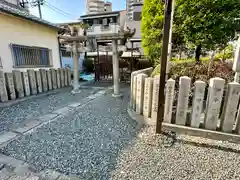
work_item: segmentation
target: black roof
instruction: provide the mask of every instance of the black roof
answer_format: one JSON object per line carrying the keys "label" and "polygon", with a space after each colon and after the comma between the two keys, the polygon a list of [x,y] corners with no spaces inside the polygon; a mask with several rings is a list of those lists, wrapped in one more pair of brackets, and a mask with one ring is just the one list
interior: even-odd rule
{"label": "black roof", "polygon": [[120,12],[122,11],[111,11],[109,12],[105,12],[99,13],[89,14],[81,16],[80,15],[80,19],[84,19],[97,17],[100,16],[111,15],[115,16],[120,15]]}

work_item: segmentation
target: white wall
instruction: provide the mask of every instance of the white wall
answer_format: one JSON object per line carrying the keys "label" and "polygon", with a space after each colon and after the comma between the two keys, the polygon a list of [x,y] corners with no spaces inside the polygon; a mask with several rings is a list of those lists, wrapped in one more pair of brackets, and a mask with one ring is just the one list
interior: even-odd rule
{"label": "white wall", "polygon": [[60,64],[59,51],[57,36],[57,30],[49,27],[45,25],[43,25],[9,15],[0,13],[0,57],[2,62],[2,66],[3,66],[2,70],[6,72],[10,72],[14,69],[26,70],[22,68],[13,68],[13,60],[11,51],[10,44],[16,44],[30,46],[36,46],[48,48],[52,51],[52,62],[53,68],[60,68]]}

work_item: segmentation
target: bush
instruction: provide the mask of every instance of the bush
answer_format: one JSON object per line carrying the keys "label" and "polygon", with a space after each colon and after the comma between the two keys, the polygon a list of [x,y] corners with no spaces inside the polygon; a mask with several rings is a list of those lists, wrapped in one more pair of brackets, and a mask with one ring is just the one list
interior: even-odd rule
{"label": "bush", "polygon": [[[187,76],[191,78],[193,82],[197,80],[201,80],[205,82],[206,82],[211,78],[215,77],[219,77],[225,79],[227,83],[233,81],[234,77],[234,73],[227,63],[223,63],[218,61],[215,61],[208,77],[208,63],[196,64],[195,62],[189,63],[190,62],[182,63],[173,63],[170,68],[169,74],[169,78],[172,78],[178,81],[178,79],[182,76]],[[157,65],[152,74],[152,76],[155,76],[160,74],[160,65]]]}
{"label": "bush", "polygon": [[218,54],[216,54],[215,58],[221,60],[225,60],[234,58],[233,57],[233,46],[232,45],[228,45],[227,47]]}
{"label": "bush", "polygon": [[84,67],[86,72],[89,73],[94,72],[94,67],[93,60],[89,58],[88,58],[83,61],[83,65]]}

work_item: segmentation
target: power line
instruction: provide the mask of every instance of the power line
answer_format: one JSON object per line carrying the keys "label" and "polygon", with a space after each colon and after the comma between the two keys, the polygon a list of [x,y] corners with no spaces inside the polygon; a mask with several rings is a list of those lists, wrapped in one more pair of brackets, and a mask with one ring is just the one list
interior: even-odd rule
{"label": "power line", "polygon": [[44,1],[44,3],[47,4],[53,8],[63,13],[69,15],[73,15],[71,14],[66,12],[56,7],[45,0]]}
{"label": "power line", "polygon": [[52,10],[57,13],[69,18],[74,18],[70,16],[63,13],[59,11],[58,11],[50,6],[46,4],[44,6]]}
{"label": "power line", "polygon": [[72,18],[75,16],[62,10],[56,7],[44,0],[44,5],[49,8],[58,13],[62,15],[67,16],[71,18]]}

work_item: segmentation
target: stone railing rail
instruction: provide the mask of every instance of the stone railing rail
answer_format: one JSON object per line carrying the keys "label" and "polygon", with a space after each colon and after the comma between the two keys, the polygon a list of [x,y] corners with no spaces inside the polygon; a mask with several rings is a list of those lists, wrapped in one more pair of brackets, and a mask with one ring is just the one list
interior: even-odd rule
{"label": "stone railing rail", "polygon": [[[215,139],[235,141],[240,142],[240,110],[239,106],[240,90],[240,84],[235,82],[227,83],[227,90],[224,99],[223,97],[225,85],[225,80],[217,77],[210,79],[208,89],[206,89],[206,83],[202,81],[196,81],[194,84],[194,94],[191,107],[189,105],[189,99],[191,88],[191,78],[185,76],[180,78],[179,83],[179,87],[177,97],[177,104],[175,108],[173,105],[176,94],[175,81],[176,80],[170,79],[166,81],[165,90],[165,100],[163,126],[175,131],[184,133],[188,132],[192,135],[208,137]],[[134,113],[137,117],[141,117],[146,124],[156,124],[158,107],[159,83],[159,76],[153,78],[149,76],[151,69],[137,71],[132,73],[131,80],[131,97],[129,109],[131,113]],[[207,101],[204,101],[205,91],[208,91]]]}
{"label": "stone railing rail", "polygon": [[48,69],[50,70],[42,69],[36,70],[30,69],[26,71],[22,72],[18,70],[16,70],[12,71],[12,73],[0,71],[0,102],[5,102],[11,100],[15,100],[19,98],[22,98],[27,96],[34,95],[56,89],[66,87],[71,85],[71,69],[64,68],[61,68],[57,69]]}

